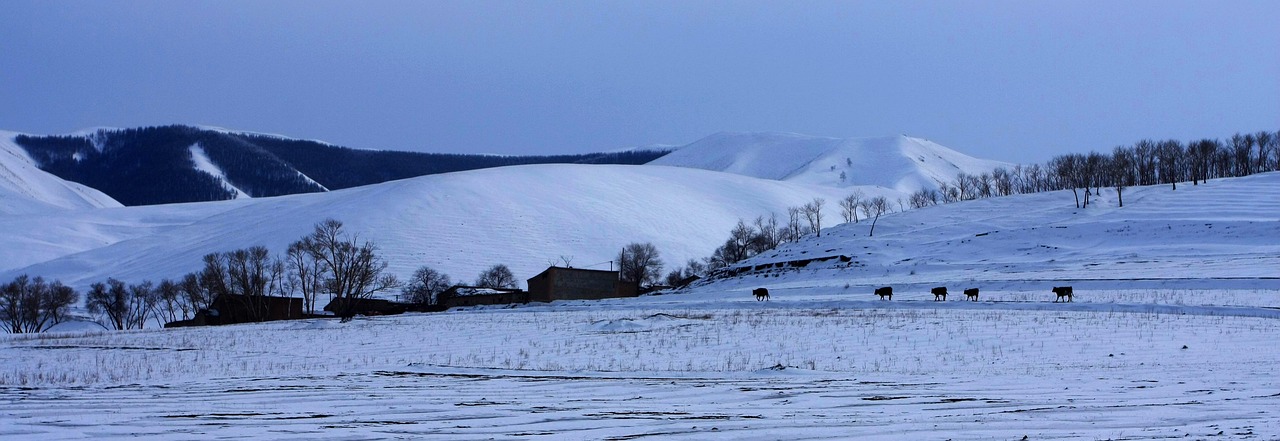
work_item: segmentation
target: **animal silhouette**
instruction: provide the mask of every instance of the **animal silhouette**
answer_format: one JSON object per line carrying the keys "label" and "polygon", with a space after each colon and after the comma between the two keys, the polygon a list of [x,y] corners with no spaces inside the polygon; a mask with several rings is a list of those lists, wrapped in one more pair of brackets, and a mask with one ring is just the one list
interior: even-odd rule
{"label": "animal silhouette", "polygon": [[1065,302],[1072,302],[1073,298],[1073,291],[1071,286],[1065,286],[1061,287],[1053,287],[1052,291],[1056,294],[1055,303],[1061,301],[1065,298]]}
{"label": "animal silhouette", "polygon": [[753,290],[753,293],[757,301],[769,301],[769,291],[765,288],[758,288]]}
{"label": "animal silhouette", "polygon": [[931,290],[931,292],[935,297],[934,301],[946,301],[947,291],[946,287],[936,287]]}
{"label": "animal silhouette", "polygon": [[890,300],[892,299],[892,287],[886,286],[885,287],[877,288],[874,292],[874,294],[880,296],[880,299],[883,300],[887,299]]}

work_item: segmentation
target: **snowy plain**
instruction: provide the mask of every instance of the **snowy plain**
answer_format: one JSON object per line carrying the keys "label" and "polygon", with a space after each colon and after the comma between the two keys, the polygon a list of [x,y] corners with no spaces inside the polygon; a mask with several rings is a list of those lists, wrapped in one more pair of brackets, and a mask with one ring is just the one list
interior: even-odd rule
{"label": "snowy plain", "polygon": [[[9,439],[678,439],[960,439],[1029,440],[1280,439],[1280,379],[1275,375],[1280,327],[1280,172],[1199,184],[1127,189],[1122,209],[1112,189],[1103,189],[1091,208],[1076,209],[1070,191],[1006,197],[894,213],[878,220],[873,237],[867,220],[841,225],[744,262],[743,266],[774,266],[682,290],[637,298],[459,309],[443,313],[361,318],[349,323],[315,320],[204,328],[120,332],[82,331],[0,337],[0,438]],[[1077,297],[1070,303],[1054,303],[1050,286],[1074,285]],[[850,256],[781,269],[774,264],[834,255]],[[935,303],[927,290],[942,284],[953,290],[948,301]],[[981,287],[980,302],[961,301],[960,289]],[[877,300],[873,288],[894,285],[894,300]],[[772,300],[757,303],[749,290],[769,287]],[[631,173],[631,168],[599,168],[612,174]],[[576,171],[553,169],[544,172],[575,177]],[[479,175],[476,184],[503,180]]]}

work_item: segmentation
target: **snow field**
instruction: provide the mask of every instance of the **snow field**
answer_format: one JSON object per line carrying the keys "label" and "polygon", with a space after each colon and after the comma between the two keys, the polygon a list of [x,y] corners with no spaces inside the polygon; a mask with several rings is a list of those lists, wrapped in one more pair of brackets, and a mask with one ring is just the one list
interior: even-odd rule
{"label": "snow field", "polygon": [[[0,437],[15,439],[254,437],[326,439],[415,437],[433,439],[778,439],[844,439],[850,437],[911,439],[1156,439],[1224,435],[1213,439],[1265,439],[1280,435],[1280,415],[1270,405],[1280,393],[1280,381],[1273,376],[1274,354],[1266,349],[1280,333],[1278,318],[1203,314],[1210,307],[1180,306],[1179,313],[1117,312],[1134,304],[1039,304],[1060,310],[1016,310],[1017,302],[850,301],[811,299],[783,291],[770,302],[756,302],[743,293],[740,300],[704,300],[679,294],[595,302],[573,302],[357,319],[351,323],[317,320],[185,329],[5,336],[0,356],[7,360],[0,381]],[[1258,290],[1237,292],[1200,291],[1152,293],[1147,298],[1186,304],[1212,299],[1244,299],[1276,293]],[[1114,295],[1142,297],[1131,290],[1115,290]],[[983,309],[948,309],[951,304]]]}

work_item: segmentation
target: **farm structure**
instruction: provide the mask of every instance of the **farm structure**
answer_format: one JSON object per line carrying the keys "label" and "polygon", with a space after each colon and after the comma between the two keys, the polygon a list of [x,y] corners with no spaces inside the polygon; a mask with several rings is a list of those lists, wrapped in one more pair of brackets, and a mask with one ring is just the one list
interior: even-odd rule
{"label": "farm structure", "polygon": [[636,297],[639,293],[638,284],[619,280],[619,271],[594,270],[551,266],[543,272],[527,280],[529,291],[529,301],[548,302],[556,300],[589,300],[624,297]]}
{"label": "farm structure", "polygon": [[462,306],[492,305],[499,304],[529,303],[529,294],[524,291],[516,289],[495,288],[455,285],[439,294],[437,300],[440,307],[445,309]]}
{"label": "farm structure", "polygon": [[322,310],[331,312],[339,316],[345,316],[362,315],[366,316],[379,315],[389,315],[400,314],[409,310],[412,305],[382,299],[372,298],[358,298],[354,299],[344,298],[333,298]]}
{"label": "farm structure", "polygon": [[305,318],[303,311],[303,299],[290,297],[264,296],[249,296],[229,294],[223,294],[215,298],[208,308],[198,311],[192,319],[166,323],[164,327],[174,327],[220,325],[280,320],[288,320]]}

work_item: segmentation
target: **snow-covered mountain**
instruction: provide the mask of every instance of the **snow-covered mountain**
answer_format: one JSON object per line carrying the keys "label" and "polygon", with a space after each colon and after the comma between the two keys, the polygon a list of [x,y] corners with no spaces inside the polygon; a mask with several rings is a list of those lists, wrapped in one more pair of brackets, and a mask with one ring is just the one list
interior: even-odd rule
{"label": "snow-covered mountain", "polygon": [[0,281],[26,272],[81,287],[111,277],[132,281],[177,277],[200,268],[201,255],[262,244],[277,253],[312,229],[312,225],[329,217],[343,221],[350,231],[378,245],[392,272],[405,278],[423,264],[468,282],[491,264],[507,264],[521,281],[565,257],[578,267],[607,268],[620,248],[631,242],[653,242],[667,262],[676,264],[710,255],[739,219],[780,212],[818,197],[837,199],[844,191],[838,188],[765,180],[724,173],[676,167],[596,165],[531,165],[488,169],[420,177],[324,193],[214,202],[135,207],[69,213],[56,219],[36,215],[0,217],[0,247],[20,243],[24,252],[8,254],[0,262]]}
{"label": "snow-covered mountain", "polygon": [[45,213],[66,209],[75,209],[119,207],[120,203],[99,191],[77,183],[67,181],[39,169],[30,156],[20,147],[13,143],[14,133],[0,132],[0,215],[7,216],[11,215]]}
{"label": "snow-covered mountain", "polygon": [[952,183],[958,173],[979,174],[1000,167],[1013,167],[1008,163],[974,158],[927,140],[903,136],[847,139],[811,136],[789,133],[725,133],[711,135],[655,160],[650,164],[706,169],[774,180],[839,187],[869,186],[893,190],[903,195],[925,188],[936,188],[940,182]]}
{"label": "snow-covered mountain", "polygon": [[318,141],[294,139],[278,135],[234,131],[220,128],[173,125],[126,129],[96,128],[58,136],[32,135],[0,132],[0,138],[24,152],[32,164],[56,176],[94,188],[129,206],[266,197],[341,189],[424,175],[511,165],[547,163],[641,164],[665,154],[666,150],[632,150],[623,152],[546,156],[463,155],[353,149]]}

